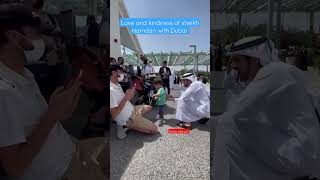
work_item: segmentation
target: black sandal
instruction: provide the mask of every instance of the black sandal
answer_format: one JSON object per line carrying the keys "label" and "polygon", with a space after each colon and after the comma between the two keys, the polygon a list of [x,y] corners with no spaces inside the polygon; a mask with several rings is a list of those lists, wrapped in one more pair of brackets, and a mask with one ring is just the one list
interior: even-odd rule
{"label": "black sandal", "polygon": [[180,123],[179,121],[177,125],[180,127],[184,128],[191,129],[191,124],[184,122],[180,121]]}
{"label": "black sandal", "polygon": [[206,124],[208,122],[209,118],[203,118],[199,120],[199,123],[202,124]]}

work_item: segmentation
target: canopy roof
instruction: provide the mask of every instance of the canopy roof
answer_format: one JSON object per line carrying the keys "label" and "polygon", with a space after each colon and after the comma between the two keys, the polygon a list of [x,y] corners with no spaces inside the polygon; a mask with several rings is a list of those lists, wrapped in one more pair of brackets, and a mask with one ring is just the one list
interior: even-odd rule
{"label": "canopy roof", "polygon": [[81,16],[86,16],[91,14],[94,15],[99,16],[97,15],[102,15],[104,10],[107,6],[107,2],[104,0],[48,0],[50,3],[55,5],[58,9],[62,11],[64,10],[68,10],[72,9],[76,15]]}
{"label": "canopy roof", "polygon": [[[178,53],[153,53],[145,54],[144,56],[149,60],[156,66],[161,66],[165,60],[166,61],[167,61],[168,66],[176,66],[193,65],[194,58],[198,55],[198,64],[201,65],[210,65],[210,53],[208,52],[197,52],[195,55],[194,52],[180,52]],[[129,54],[131,55],[126,55],[126,62],[134,65],[138,65],[137,56],[135,55]]]}
{"label": "canopy roof", "polygon": [[[260,11],[267,12],[268,8],[269,0],[211,0],[211,11],[213,12],[224,13],[255,13]],[[282,8],[281,8],[283,12],[315,12],[320,11],[320,0],[282,0]]]}

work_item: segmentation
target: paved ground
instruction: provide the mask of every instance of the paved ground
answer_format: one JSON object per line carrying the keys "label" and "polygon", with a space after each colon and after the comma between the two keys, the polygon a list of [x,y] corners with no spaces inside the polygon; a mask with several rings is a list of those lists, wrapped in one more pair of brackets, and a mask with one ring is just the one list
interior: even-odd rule
{"label": "paved ground", "polygon": [[[159,128],[160,133],[154,136],[150,136],[135,132],[128,132],[128,137],[122,141],[116,138],[116,125],[112,123],[110,135],[110,168],[111,180],[145,180],[155,180],[203,180],[210,179],[210,154],[210,128],[211,124],[210,120],[205,126],[195,122],[193,129],[190,134],[168,134],[167,129],[171,127],[177,127],[176,122],[174,104],[171,102],[168,103],[167,115],[165,115],[167,122],[164,126]],[[146,116],[158,125],[158,121],[155,120],[156,113],[155,110]],[[174,97],[176,92],[172,92]]]}

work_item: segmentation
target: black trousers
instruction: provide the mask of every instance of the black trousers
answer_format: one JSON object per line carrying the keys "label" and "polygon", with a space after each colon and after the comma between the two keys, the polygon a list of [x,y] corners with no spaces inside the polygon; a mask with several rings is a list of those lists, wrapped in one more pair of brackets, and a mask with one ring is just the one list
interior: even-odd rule
{"label": "black trousers", "polygon": [[170,83],[169,79],[163,79],[163,84],[164,88],[167,88],[168,89],[168,93],[170,96]]}

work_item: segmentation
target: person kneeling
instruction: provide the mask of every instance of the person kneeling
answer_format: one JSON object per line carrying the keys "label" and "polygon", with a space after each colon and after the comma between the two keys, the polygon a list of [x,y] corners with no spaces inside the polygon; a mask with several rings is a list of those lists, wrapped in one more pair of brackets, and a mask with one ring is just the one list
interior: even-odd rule
{"label": "person kneeling", "polygon": [[187,88],[182,92],[181,97],[173,99],[172,96],[168,99],[175,100],[176,106],[176,117],[179,121],[178,124],[179,126],[191,129],[191,123],[197,121],[201,123],[205,123],[208,119],[210,116],[210,104],[209,95],[203,83],[199,81],[196,81],[192,73],[187,73],[182,76],[183,85]]}
{"label": "person kneeling", "polygon": [[135,87],[128,89],[125,94],[118,82],[123,80],[123,75],[122,68],[117,64],[113,64],[110,69],[111,73],[110,78],[110,108],[112,119],[116,121],[118,126],[118,138],[123,139],[127,136],[125,132],[129,129],[135,130],[147,134],[155,134],[158,132],[157,127],[154,123],[147,119],[142,116],[144,114],[152,110],[152,106],[147,105],[133,106],[130,101],[133,97],[135,93]]}

